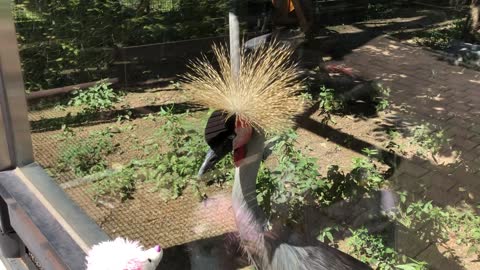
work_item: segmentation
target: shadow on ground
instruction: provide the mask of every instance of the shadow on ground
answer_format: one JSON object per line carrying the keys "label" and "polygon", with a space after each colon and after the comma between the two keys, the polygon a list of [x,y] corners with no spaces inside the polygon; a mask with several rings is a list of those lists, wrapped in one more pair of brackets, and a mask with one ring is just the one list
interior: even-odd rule
{"label": "shadow on ground", "polygon": [[167,110],[172,108],[172,113],[177,114],[188,112],[193,112],[206,110],[207,109],[188,103],[171,103],[173,104],[154,105],[114,110],[102,112],[86,113],[79,113],[74,115],[68,114],[62,117],[46,118],[34,121],[30,121],[31,129],[32,133],[61,129],[64,124],[70,127],[83,127],[101,124],[102,123],[108,123],[117,121],[119,117],[129,115],[129,119],[134,119],[159,112],[163,109]]}

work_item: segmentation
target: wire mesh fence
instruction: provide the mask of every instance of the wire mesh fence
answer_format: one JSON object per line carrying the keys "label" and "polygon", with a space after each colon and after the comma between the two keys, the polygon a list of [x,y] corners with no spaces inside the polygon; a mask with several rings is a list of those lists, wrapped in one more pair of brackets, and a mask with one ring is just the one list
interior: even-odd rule
{"label": "wire mesh fence", "polygon": [[121,0],[120,2],[123,6],[134,9],[137,8],[142,5],[146,5],[150,8],[149,9],[153,11],[168,12],[175,10],[179,10],[180,9],[180,5],[179,0],[155,0],[151,1],[139,0]]}
{"label": "wire mesh fence", "polygon": [[110,66],[114,60],[114,48],[201,38],[225,34],[228,1],[224,0],[219,1],[205,0],[196,1],[190,0],[104,0],[93,0],[87,4],[69,0],[42,1],[38,0],[28,1],[18,0],[14,3],[14,12],[23,70],[25,75],[27,90],[34,91],[97,80],[112,76]]}

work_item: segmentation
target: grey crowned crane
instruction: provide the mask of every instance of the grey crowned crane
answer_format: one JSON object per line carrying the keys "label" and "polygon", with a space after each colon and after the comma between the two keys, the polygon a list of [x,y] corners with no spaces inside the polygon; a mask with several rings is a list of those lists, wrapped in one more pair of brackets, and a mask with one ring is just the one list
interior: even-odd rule
{"label": "grey crowned crane", "polygon": [[294,49],[274,42],[256,49],[248,54],[242,54],[239,74],[235,76],[232,72],[227,50],[222,47],[213,47],[219,69],[205,58],[195,61],[190,66],[191,71],[184,76],[183,88],[193,102],[216,110],[209,119],[206,129],[206,139],[210,149],[198,175],[203,175],[229,152],[233,151],[235,173],[232,197],[232,206],[242,247],[255,267],[264,270],[356,270],[371,269],[367,265],[344,253],[321,242],[310,245],[302,245],[294,244],[288,240],[269,232],[265,215],[259,206],[256,197],[256,178],[263,156],[266,134],[289,128],[294,123],[293,118],[304,111],[306,104],[299,94],[303,87],[298,66],[290,60]]}

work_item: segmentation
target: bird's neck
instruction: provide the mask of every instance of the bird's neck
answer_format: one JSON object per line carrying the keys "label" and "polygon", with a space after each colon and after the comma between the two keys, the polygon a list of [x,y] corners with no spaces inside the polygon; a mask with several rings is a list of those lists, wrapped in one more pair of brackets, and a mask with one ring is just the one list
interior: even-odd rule
{"label": "bird's neck", "polygon": [[259,241],[263,241],[263,237],[264,227],[266,222],[265,215],[258,205],[256,194],[256,180],[263,154],[265,140],[263,135],[262,135],[255,132],[247,146],[247,154],[241,165],[235,169],[235,177],[232,195],[232,205],[235,216],[236,224],[240,234],[240,238],[244,241],[260,244]]}

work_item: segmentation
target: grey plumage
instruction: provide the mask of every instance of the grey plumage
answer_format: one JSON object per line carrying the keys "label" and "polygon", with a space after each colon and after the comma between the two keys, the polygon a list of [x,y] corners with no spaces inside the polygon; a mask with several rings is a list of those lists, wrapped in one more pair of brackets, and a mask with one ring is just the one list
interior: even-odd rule
{"label": "grey plumage", "polygon": [[236,222],[242,244],[242,246],[255,266],[259,269],[266,270],[306,270],[310,269],[327,270],[362,270],[371,269],[370,267],[348,255],[323,243],[318,242],[314,245],[302,246],[295,245],[291,243],[286,239],[272,235],[269,231],[265,229],[267,222],[263,213],[259,207],[256,197],[256,177],[262,157],[265,141],[263,136],[255,131],[247,146],[247,155],[244,162],[241,167],[236,168],[235,175],[235,180],[232,195],[232,204]]}

